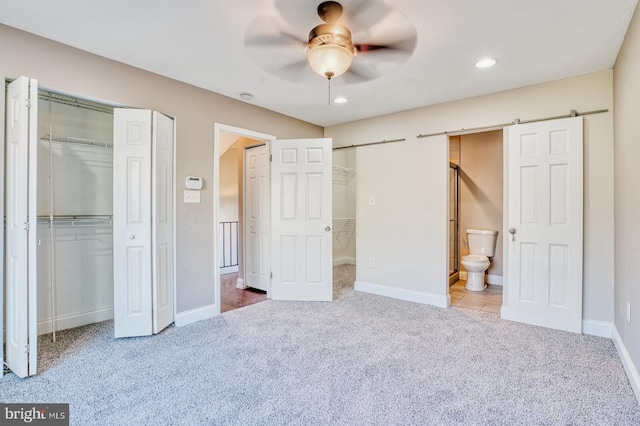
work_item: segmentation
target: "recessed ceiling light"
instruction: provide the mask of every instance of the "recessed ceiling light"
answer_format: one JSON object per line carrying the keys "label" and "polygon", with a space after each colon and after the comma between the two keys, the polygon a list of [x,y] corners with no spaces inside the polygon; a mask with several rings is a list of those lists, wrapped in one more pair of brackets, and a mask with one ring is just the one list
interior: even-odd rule
{"label": "recessed ceiling light", "polygon": [[497,63],[497,59],[493,58],[484,58],[475,63],[476,68],[488,68],[493,66]]}
{"label": "recessed ceiling light", "polygon": [[240,93],[240,98],[246,101],[252,101],[254,97],[251,93],[243,92],[244,93]]}
{"label": "recessed ceiling light", "polygon": [[345,97],[338,97],[334,99],[334,103],[340,104],[344,104],[344,103],[348,102],[348,99]]}

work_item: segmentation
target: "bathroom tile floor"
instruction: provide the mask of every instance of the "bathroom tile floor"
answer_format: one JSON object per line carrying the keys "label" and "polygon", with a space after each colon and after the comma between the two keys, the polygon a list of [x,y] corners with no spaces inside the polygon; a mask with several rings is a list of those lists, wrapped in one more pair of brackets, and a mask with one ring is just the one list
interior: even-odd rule
{"label": "bathroom tile floor", "polygon": [[481,292],[470,291],[465,289],[466,281],[460,280],[450,286],[451,305],[471,309],[495,313],[499,313],[502,302],[502,286],[492,285],[487,285],[487,288]]}

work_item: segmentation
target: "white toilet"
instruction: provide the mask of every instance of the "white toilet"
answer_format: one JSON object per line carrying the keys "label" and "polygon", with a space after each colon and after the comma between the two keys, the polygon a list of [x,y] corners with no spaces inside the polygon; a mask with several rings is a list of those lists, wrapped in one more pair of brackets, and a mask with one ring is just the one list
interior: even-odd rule
{"label": "white toilet", "polygon": [[498,232],[495,230],[471,229],[467,229],[467,233],[469,250],[469,254],[462,257],[461,264],[468,271],[466,289],[472,291],[483,291],[486,287],[484,279],[485,272],[490,265],[490,260],[495,254]]}

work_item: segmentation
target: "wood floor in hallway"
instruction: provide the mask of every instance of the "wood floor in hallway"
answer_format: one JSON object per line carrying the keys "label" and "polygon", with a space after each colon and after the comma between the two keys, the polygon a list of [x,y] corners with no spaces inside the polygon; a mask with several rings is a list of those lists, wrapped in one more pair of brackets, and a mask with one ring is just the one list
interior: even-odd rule
{"label": "wood floor in hallway", "polygon": [[226,274],[220,276],[221,290],[221,313],[239,308],[261,302],[267,299],[266,292],[252,288],[242,289],[235,288],[238,276],[237,272],[236,273]]}

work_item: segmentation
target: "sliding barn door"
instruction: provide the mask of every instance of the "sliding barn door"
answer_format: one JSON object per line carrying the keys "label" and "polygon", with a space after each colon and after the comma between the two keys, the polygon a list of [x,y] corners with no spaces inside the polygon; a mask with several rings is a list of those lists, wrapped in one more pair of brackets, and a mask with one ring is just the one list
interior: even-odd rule
{"label": "sliding barn door", "polygon": [[7,365],[17,376],[22,377],[37,374],[37,307],[36,242],[37,220],[36,202],[37,164],[37,80],[21,77],[9,85],[7,91],[7,133],[6,182],[7,194],[6,217],[7,238],[6,265],[6,340]]}
{"label": "sliding barn door", "polygon": [[332,139],[309,139],[307,140],[277,140],[271,143],[272,155],[271,171],[272,203],[272,299],[284,300],[332,301],[332,269]]}
{"label": "sliding barn door", "polygon": [[156,334],[174,321],[173,208],[174,203],[173,180],[174,120],[151,110],[114,109],[114,230],[114,324],[116,337],[129,337]]}
{"label": "sliding barn door", "polygon": [[508,243],[504,245],[508,251],[507,309],[503,309],[503,318],[537,325],[580,333],[582,323],[583,195],[583,126],[582,117],[577,117],[536,123],[516,125],[508,127],[508,230]]}
{"label": "sliding barn door", "polygon": [[158,333],[174,321],[173,266],[173,185],[173,160],[174,120],[158,112],[153,112],[152,175],[152,240],[153,244],[152,257],[152,268],[153,334]]}

